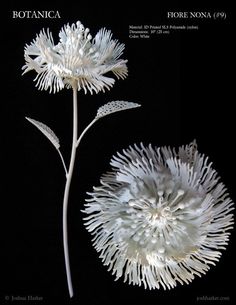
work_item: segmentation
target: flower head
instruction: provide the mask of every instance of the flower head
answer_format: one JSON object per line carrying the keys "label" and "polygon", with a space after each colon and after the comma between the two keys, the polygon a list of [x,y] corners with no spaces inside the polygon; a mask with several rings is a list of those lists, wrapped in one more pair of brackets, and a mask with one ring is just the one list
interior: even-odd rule
{"label": "flower head", "polygon": [[110,71],[118,78],[125,78],[128,72],[126,64],[127,60],[120,59],[124,49],[124,44],[120,44],[117,40],[112,40],[112,33],[104,28],[99,31],[93,39],[88,28],[86,28],[78,21],[76,24],[66,25],[62,28],[59,34],[59,43],[55,45],[53,39],[52,34],[48,31],[42,30],[33,42],[29,45],[25,45],[25,59],[26,63],[23,67],[24,73],[34,69],[37,73],[37,77],[35,79],[37,87],[42,90],[49,90],[54,93],[66,87],[71,87],[75,82],[79,90],[83,89],[86,93],[88,89],[91,94],[95,91],[97,93],[102,90],[111,88],[115,81],[113,77],[103,76]]}
{"label": "flower head", "polygon": [[233,216],[230,212],[234,209],[233,204],[226,192],[224,185],[220,183],[217,174],[205,156],[198,153],[195,141],[194,142],[189,145],[180,147],[177,152],[166,147],[154,148],[150,145],[146,147],[136,145],[120,153],[111,160],[113,171],[102,176],[100,187],[94,187],[94,191],[88,194],[92,197],[87,200],[84,212],[88,214],[85,224],[88,230],[94,236],[93,243],[102,260],[116,276],[116,280],[123,275],[125,281],[135,285],[142,285],[151,289],[162,287],[172,288],[176,286],[177,282],[187,284],[193,280],[195,275],[199,276],[208,270],[210,263],[214,265],[221,255],[220,250],[224,249],[228,242],[229,234],[228,230],[232,228]]}

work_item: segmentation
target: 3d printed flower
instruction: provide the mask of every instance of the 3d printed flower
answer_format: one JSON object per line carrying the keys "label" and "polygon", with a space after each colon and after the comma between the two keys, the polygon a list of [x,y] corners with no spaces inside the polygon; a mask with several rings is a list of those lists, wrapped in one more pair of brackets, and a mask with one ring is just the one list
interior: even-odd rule
{"label": "3d printed flower", "polygon": [[37,128],[49,139],[56,149],[61,159],[65,172],[66,180],[63,201],[63,239],[65,263],[68,287],[70,298],[74,295],[71,275],[68,244],[67,216],[69,195],[76,155],[76,151],[84,135],[95,122],[103,117],[116,112],[139,107],[140,105],[136,103],[124,101],[114,101],[107,103],[99,108],[96,116],[80,135],[78,135],[78,114],[77,91],[83,89],[86,94],[88,90],[91,94],[111,88],[115,81],[115,79],[103,75],[111,71],[118,78],[125,78],[128,72],[126,64],[127,60],[119,59],[123,52],[124,48],[124,44],[119,44],[116,40],[112,40],[112,35],[110,31],[102,29],[98,32],[93,40],[88,28],[84,29],[84,26],[79,22],[70,26],[68,24],[63,27],[59,33],[60,41],[57,45],[54,45],[52,34],[48,31],[42,30],[33,42],[25,47],[25,57],[26,63],[23,67],[24,73],[34,69],[38,73],[35,79],[38,89],[44,89],[54,93],[64,88],[72,88],[73,92],[73,131],[70,162],[68,168],[65,162],[62,154],[60,150],[60,143],[59,139],[53,131],[45,124],[37,120],[27,117],[25,118]]}
{"label": "3d printed flower", "polygon": [[111,160],[113,171],[106,174],[101,178],[101,186],[95,187],[93,192],[88,194],[93,198],[88,199],[84,212],[90,215],[85,218],[88,231],[94,235],[93,243],[102,260],[116,276],[116,280],[124,275],[124,281],[151,289],[162,287],[172,288],[176,286],[177,282],[187,284],[193,280],[195,275],[200,276],[208,270],[210,263],[214,265],[221,255],[220,250],[224,249],[228,242],[229,234],[228,230],[232,228],[233,216],[230,212],[234,209],[233,204],[229,197],[223,184],[219,182],[219,178],[206,157],[198,153],[195,141],[189,145],[180,147],[178,152],[165,147],[158,148],[139,146],[131,147]]}
{"label": "3d printed flower", "polygon": [[35,79],[37,88],[43,90],[49,90],[54,93],[66,87],[70,88],[75,81],[79,90],[83,89],[86,93],[88,89],[92,95],[94,90],[97,93],[105,88],[109,89],[114,84],[115,80],[113,78],[103,75],[112,71],[117,78],[125,78],[127,75],[127,68],[126,64],[127,60],[119,59],[123,52],[124,48],[124,44],[119,44],[117,40],[112,40],[112,33],[104,28],[99,31],[93,40],[88,28],[84,29],[84,26],[78,21],[76,24],[66,25],[62,28],[59,34],[60,41],[55,46],[52,35],[49,31],[42,30],[33,42],[25,47],[25,56],[26,64],[23,68],[25,73],[31,70],[35,70],[38,74]]}

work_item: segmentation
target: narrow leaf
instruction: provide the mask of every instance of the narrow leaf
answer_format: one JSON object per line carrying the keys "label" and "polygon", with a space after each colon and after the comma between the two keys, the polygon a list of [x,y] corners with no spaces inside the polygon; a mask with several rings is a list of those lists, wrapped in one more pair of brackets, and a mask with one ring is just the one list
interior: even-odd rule
{"label": "narrow leaf", "polygon": [[96,119],[98,119],[105,116],[110,114],[113,113],[124,110],[140,107],[141,105],[136,103],[124,101],[112,101],[100,107],[97,112]]}
{"label": "narrow leaf", "polygon": [[59,149],[60,146],[58,137],[55,134],[48,126],[36,120],[26,117],[26,119],[40,130],[51,142],[55,147],[57,149]]}

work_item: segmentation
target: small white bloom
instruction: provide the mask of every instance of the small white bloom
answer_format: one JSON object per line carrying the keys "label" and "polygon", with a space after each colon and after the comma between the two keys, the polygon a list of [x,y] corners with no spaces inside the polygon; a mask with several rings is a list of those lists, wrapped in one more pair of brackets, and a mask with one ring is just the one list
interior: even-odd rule
{"label": "small white bloom", "polygon": [[229,197],[223,184],[219,182],[219,178],[206,157],[198,153],[195,141],[189,145],[180,147],[178,152],[165,147],[158,148],[139,146],[135,146],[123,151],[123,155],[119,153],[111,160],[113,171],[102,176],[100,187],[94,187],[94,191],[88,194],[92,197],[87,200],[85,211],[88,215],[85,225],[89,232],[94,235],[93,243],[102,260],[116,276],[116,280],[124,275],[124,281],[136,285],[144,285],[145,288],[154,289],[161,286],[165,289],[175,287],[178,282],[182,284],[191,282],[195,277],[205,273],[219,258],[222,250],[228,242],[229,234],[228,230],[232,228],[233,216],[230,212],[234,209],[233,204]]}
{"label": "small white bloom", "polygon": [[34,69],[37,72],[36,85],[39,89],[49,90],[54,93],[66,87],[71,87],[72,83],[77,82],[78,90],[84,89],[85,93],[89,90],[91,94],[112,87],[115,81],[113,77],[103,76],[110,71],[118,78],[125,78],[128,72],[126,64],[127,60],[120,59],[124,49],[124,44],[120,44],[117,40],[112,40],[112,33],[104,28],[99,31],[93,40],[88,28],[85,29],[83,25],[78,21],[76,24],[66,25],[62,28],[59,34],[60,41],[55,46],[52,35],[49,31],[42,30],[33,42],[25,47],[25,59],[26,63],[23,67],[24,73]]}

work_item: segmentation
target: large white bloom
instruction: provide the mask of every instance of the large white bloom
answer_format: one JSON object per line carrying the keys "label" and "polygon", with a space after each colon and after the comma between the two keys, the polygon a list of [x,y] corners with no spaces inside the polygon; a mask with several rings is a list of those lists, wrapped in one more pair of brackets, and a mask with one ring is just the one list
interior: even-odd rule
{"label": "large white bloom", "polygon": [[25,47],[25,59],[26,63],[23,67],[24,73],[34,69],[37,72],[36,85],[39,89],[49,90],[54,93],[66,87],[71,87],[72,83],[77,82],[78,90],[83,89],[86,93],[88,89],[92,95],[94,90],[96,93],[106,88],[109,89],[115,82],[114,78],[103,75],[112,71],[117,78],[125,78],[127,75],[127,68],[126,64],[127,60],[120,59],[124,49],[124,44],[119,44],[117,40],[112,40],[112,33],[104,28],[99,31],[93,40],[88,28],[85,29],[83,25],[78,21],[76,24],[66,25],[62,28],[59,34],[60,41],[55,46],[52,35],[49,31],[42,30],[33,42]]}
{"label": "large white bloom", "polygon": [[233,204],[212,165],[205,156],[198,153],[195,142],[184,147],[180,147],[177,152],[166,147],[158,148],[139,146],[130,147],[110,160],[114,170],[102,176],[100,187],[94,187],[94,191],[88,194],[92,197],[87,200],[85,211],[89,215],[85,218],[88,231],[94,235],[93,243],[102,260],[116,276],[116,280],[122,276],[129,284],[142,285],[151,289],[162,287],[172,288],[176,286],[177,282],[187,284],[193,280],[195,275],[200,276],[208,270],[210,263],[214,265],[221,255],[221,251],[228,242],[229,234],[228,230],[232,228],[233,216],[230,212],[234,209]]}

